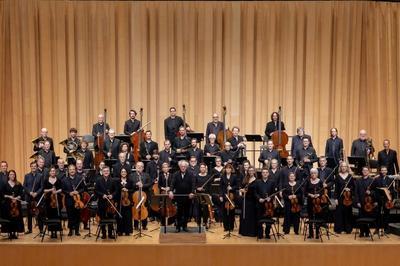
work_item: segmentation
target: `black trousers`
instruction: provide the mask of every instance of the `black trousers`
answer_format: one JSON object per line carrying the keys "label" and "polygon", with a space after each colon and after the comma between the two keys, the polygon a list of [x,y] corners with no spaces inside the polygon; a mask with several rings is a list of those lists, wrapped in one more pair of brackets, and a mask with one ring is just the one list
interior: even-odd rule
{"label": "black trousers", "polygon": [[294,213],[291,211],[291,207],[290,203],[286,202],[285,201],[284,216],[283,230],[285,234],[289,234],[290,230],[290,227],[292,226],[294,227],[294,231],[297,235],[299,231],[300,217],[300,212],[296,213]]}
{"label": "black trousers", "polygon": [[80,220],[80,210],[75,208],[73,205],[67,205],[66,210],[67,210],[68,222],[68,227],[70,230],[74,230],[77,232],[79,232]]}
{"label": "black trousers", "polygon": [[347,233],[351,233],[352,231],[353,226],[352,221],[353,221],[352,212],[352,206],[346,206],[341,202],[340,201],[336,208],[334,215],[334,219],[335,223],[334,226],[334,231],[337,233],[345,232]]}
{"label": "black trousers", "polygon": [[224,203],[222,206],[222,218],[223,222],[224,230],[228,231],[228,230],[232,231],[234,230],[235,214],[235,209],[229,210],[225,208]]}
{"label": "black trousers", "polygon": [[191,205],[192,201],[189,199],[180,199],[176,201],[177,205],[177,224],[176,226],[178,229],[182,227],[183,228],[187,228],[187,224],[189,219]]}
{"label": "black trousers", "polygon": [[[108,213],[106,210],[108,209],[103,201],[101,204],[99,200],[98,211],[98,215],[100,218],[100,220],[114,218],[114,214]],[[115,227],[111,224],[110,223],[107,227],[107,231],[105,225],[102,225],[101,228],[102,235],[106,235],[108,229],[108,235],[110,236],[112,235],[113,227]]]}
{"label": "black trousers", "polygon": [[[29,208],[27,213],[28,231],[32,231],[33,223],[33,219],[35,218],[38,224],[39,230],[42,231],[43,231],[43,215],[44,214],[40,213],[36,216],[32,213],[31,208]],[[28,206],[30,207],[31,206],[31,202],[28,202]]]}

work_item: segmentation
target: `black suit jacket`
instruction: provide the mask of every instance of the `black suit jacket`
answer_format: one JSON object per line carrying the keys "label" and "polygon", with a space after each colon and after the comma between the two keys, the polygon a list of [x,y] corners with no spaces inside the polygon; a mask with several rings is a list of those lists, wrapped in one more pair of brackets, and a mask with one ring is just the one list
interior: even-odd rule
{"label": "black suit jacket", "polygon": [[[93,123],[92,131],[92,135],[96,138],[98,134],[103,135],[104,133],[104,122],[103,124],[95,123],[94,125]],[[110,128],[108,123],[106,123],[106,130],[109,130]]]}
{"label": "black suit jacket", "polygon": [[341,138],[337,137],[335,139],[331,138],[327,139],[326,143],[325,152],[325,156],[330,158],[334,158],[336,164],[338,164],[342,156],[343,146],[343,141]]}
{"label": "black suit jacket", "polygon": [[111,150],[112,155],[111,156],[112,159],[118,159],[118,157],[120,146],[120,140],[115,138],[114,138],[112,143],[108,137],[104,142],[103,151],[107,159],[107,153]]}
{"label": "black suit jacket", "polygon": [[183,120],[181,117],[177,116],[173,119],[170,117],[169,117],[164,120],[164,131],[165,139],[167,139],[171,141],[172,142],[176,136],[176,134],[178,131],[180,126],[183,126]]}
{"label": "black suit jacket", "polygon": [[213,122],[209,122],[207,125],[206,129],[206,133],[205,138],[206,136],[206,141],[208,144],[209,140],[208,138],[211,133],[215,134],[217,137],[218,132],[224,129],[224,123],[220,121],[219,120],[216,124],[216,126]]}
{"label": "black suit jacket", "polygon": [[244,141],[242,140],[244,140],[242,136],[238,136],[238,139],[237,139],[233,137],[228,140],[229,143],[230,141],[232,148],[232,150],[235,151],[237,150],[239,142],[240,143]]}
{"label": "black suit jacket", "polygon": [[379,166],[386,166],[388,169],[388,174],[390,175],[394,175],[395,173],[399,173],[399,168],[397,156],[397,152],[395,150],[389,149],[389,150],[388,154],[385,150],[380,151],[378,154],[378,162]]}
{"label": "black suit jacket", "polygon": [[[276,125],[274,121],[271,121],[266,124],[265,133],[264,131],[265,135],[269,138],[267,139],[271,139],[271,138],[270,134],[273,133],[273,132],[278,130],[278,126],[279,126],[278,122],[276,122]],[[285,130],[285,127],[283,122],[281,120],[281,130]]]}
{"label": "black suit jacket", "polygon": [[153,141],[148,142],[144,141],[143,140],[140,144],[140,155],[142,159],[146,159],[146,155],[151,155],[152,157],[154,149],[155,150],[158,150],[158,143]]}
{"label": "black suit jacket", "polygon": [[[195,189],[195,182],[194,177],[190,172],[186,171],[183,179],[182,176],[181,171],[178,171],[173,174],[171,186],[171,191],[172,191],[176,194],[186,194],[193,193]],[[185,199],[187,199],[184,197],[177,197],[176,200]]]}
{"label": "black suit jacket", "polygon": [[141,124],[139,120],[135,119],[133,121],[130,119],[126,121],[124,125],[124,134],[126,135],[130,135],[134,132],[138,131],[141,126]]}

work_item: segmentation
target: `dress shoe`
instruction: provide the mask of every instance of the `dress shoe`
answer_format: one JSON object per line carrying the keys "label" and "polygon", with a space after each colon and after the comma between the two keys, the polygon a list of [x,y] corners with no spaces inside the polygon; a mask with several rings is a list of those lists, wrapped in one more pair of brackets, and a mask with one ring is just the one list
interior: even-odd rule
{"label": "dress shoe", "polygon": [[26,235],[29,234],[33,233],[32,232],[32,230],[29,230],[25,232]]}
{"label": "dress shoe", "polygon": [[81,235],[78,230],[77,232],[76,230],[75,235],[77,236],[81,236]]}
{"label": "dress shoe", "polygon": [[181,230],[178,228],[176,228],[175,231],[175,233],[179,233]]}
{"label": "dress shoe", "polygon": [[106,235],[103,234],[101,237],[101,239],[106,239]]}
{"label": "dress shoe", "polygon": [[113,235],[109,235],[108,238],[111,239],[115,239],[115,236]]}
{"label": "dress shoe", "polygon": [[69,231],[68,236],[72,236],[73,234],[73,232],[71,231]]}
{"label": "dress shoe", "polygon": [[185,227],[182,229],[184,232],[188,232],[188,231],[187,227]]}

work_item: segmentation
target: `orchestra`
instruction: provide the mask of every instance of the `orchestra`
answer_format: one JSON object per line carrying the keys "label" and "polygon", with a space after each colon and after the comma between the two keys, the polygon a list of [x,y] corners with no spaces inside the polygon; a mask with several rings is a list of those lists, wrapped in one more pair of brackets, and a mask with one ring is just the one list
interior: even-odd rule
{"label": "orchestra", "polygon": [[[398,165],[397,152],[390,147],[390,139],[383,140],[383,147],[375,160],[372,140],[364,129],[360,130],[358,138],[352,142],[350,158],[345,156],[343,139],[339,137],[337,127],[330,128],[323,155],[318,156],[315,148],[303,127],[298,127],[296,135],[290,136],[292,148],[283,157],[281,142],[277,145],[274,141],[286,130],[280,111],[272,113],[265,129],[264,141],[259,150],[258,166],[251,164],[246,155],[246,137],[241,135],[239,127],[235,126],[230,130],[226,126],[225,111],[222,123],[217,113],[213,113],[211,122],[206,124],[203,150],[199,138],[187,136],[192,131],[185,120],[185,113],[179,117],[175,107],[171,107],[169,115],[164,121],[164,132],[163,147],[159,147],[150,130],[143,130],[141,108],[140,120],[136,119],[137,112],[132,109],[120,135],[105,121],[105,113],[98,115],[98,121],[92,125],[91,141],[80,137],[76,128],[71,128],[67,139],[60,143],[66,155],[65,159],[56,156],[54,144],[45,127],[41,129],[40,136],[32,141],[35,154],[29,164],[30,171],[25,174],[22,184],[18,181],[16,171],[8,169],[7,161],[0,161],[0,218],[8,220],[8,225],[0,228],[14,240],[20,233],[32,234],[36,227],[42,235],[46,221],[54,219],[67,220],[68,236],[80,236],[81,230],[90,230],[89,218],[96,225],[108,219],[115,219],[115,230],[113,224],[101,225],[99,232],[102,239],[113,239],[117,236],[131,236],[135,231],[148,230],[149,224],[159,223],[161,227],[174,225],[176,233],[188,232],[192,222],[208,231],[219,224],[227,232],[237,231],[242,236],[270,239],[275,233],[272,226],[282,227],[284,236],[290,234],[292,228],[295,235],[301,234],[303,224],[308,223],[304,237],[319,239],[327,223],[333,224],[335,234],[350,234],[359,225],[359,237],[370,237],[369,228],[364,224],[356,225],[357,218],[369,218],[375,221],[375,233],[389,233],[392,209],[396,207],[398,188]],[[94,207],[96,214],[84,219],[83,214],[89,205]],[[47,229],[51,238],[56,238],[61,228],[52,227]],[[137,135],[141,138],[135,145],[132,137]],[[361,163],[355,165],[348,162],[349,158]],[[98,153],[102,155],[102,160],[97,160]],[[26,232],[23,226],[26,218]],[[136,148],[139,155],[133,154]],[[278,224],[281,217],[284,223]]]}

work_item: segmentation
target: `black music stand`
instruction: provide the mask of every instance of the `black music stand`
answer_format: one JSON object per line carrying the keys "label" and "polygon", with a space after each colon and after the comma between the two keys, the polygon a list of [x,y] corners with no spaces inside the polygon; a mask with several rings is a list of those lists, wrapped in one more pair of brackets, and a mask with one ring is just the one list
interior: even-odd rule
{"label": "black music stand", "polygon": [[262,142],[263,140],[261,135],[255,134],[246,134],[245,137],[247,142],[253,142],[253,164],[255,167],[255,146],[256,142]]}
{"label": "black music stand", "polygon": [[334,169],[338,164],[338,162],[336,162],[335,158],[331,157],[326,157],[327,161],[327,167],[328,167],[332,169]]}
{"label": "black music stand", "polygon": [[199,148],[201,148],[201,141],[205,140],[204,139],[204,133],[200,133],[192,132],[191,133],[187,133],[187,137],[189,137],[191,139],[196,139],[199,144]]}
{"label": "black music stand", "polygon": [[203,156],[203,160],[204,162],[208,167],[209,171],[214,168],[216,164],[215,161],[216,156]]}
{"label": "black music stand", "polygon": [[362,174],[362,167],[366,166],[367,164],[366,159],[365,157],[355,156],[349,156],[348,159],[349,164],[353,164],[355,167],[357,176]]}
{"label": "black music stand", "polygon": [[126,135],[122,134],[120,135],[116,135],[115,138],[120,140],[121,142],[125,142],[129,144],[133,144],[131,142],[131,137],[130,135]]}
{"label": "black music stand", "polygon": [[110,167],[110,170],[112,170],[112,166],[117,162],[117,159],[108,158],[104,160],[104,161],[106,165],[106,166]]}

